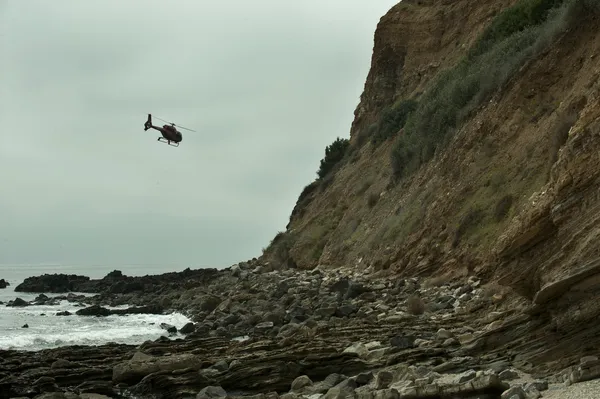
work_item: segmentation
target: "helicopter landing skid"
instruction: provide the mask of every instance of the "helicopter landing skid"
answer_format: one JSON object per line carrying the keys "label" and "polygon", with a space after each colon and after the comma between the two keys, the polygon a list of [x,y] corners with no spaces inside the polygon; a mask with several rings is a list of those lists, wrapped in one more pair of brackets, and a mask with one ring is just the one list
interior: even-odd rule
{"label": "helicopter landing skid", "polygon": [[179,143],[177,142],[172,142],[163,138],[164,137],[160,137],[156,140],[161,142],[166,143],[171,146],[178,147],[179,145]]}

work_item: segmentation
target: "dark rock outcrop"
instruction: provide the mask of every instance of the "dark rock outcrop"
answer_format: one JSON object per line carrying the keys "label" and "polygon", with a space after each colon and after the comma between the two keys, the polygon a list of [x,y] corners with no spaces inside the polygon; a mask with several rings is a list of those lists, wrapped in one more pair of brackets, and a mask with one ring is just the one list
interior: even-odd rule
{"label": "dark rock outcrop", "polygon": [[56,293],[68,293],[73,292],[88,293],[125,294],[145,292],[149,289],[157,291],[164,289],[174,288],[185,289],[204,284],[210,281],[215,275],[218,269],[202,269],[192,270],[188,268],[180,272],[166,273],[159,276],[154,275],[138,276],[126,276],[117,270],[111,272],[101,279],[91,279],[87,276],[59,274],[49,274],[27,278],[15,288],[15,292]]}
{"label": "dark rock outcrop", "polygon": [[78,291],[77,289],[81,284],[90,281],[89,277],[77,275],[57,274],[45,274],[45,275],[34,277],[28,277],[20,284],[15,287],[15,292],[55,293],[60,293]]}

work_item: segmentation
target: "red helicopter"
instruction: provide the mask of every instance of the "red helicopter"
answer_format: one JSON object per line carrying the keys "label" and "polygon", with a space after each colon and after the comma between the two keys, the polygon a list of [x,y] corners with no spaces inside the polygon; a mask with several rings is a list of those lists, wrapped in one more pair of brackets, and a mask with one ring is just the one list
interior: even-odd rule
{"label": "red helicopter", "polygon": [[161,132],[162,137],[158,137],[158,141],[163,142],[175,147],[178,147],[180,142],[182,141],[182,134],[174,127],[176,126],[181,129],[189,130],[190,131],[195,132],[195,131],[184,127],[175,125],[175,124],[161,119],[156,117],[155,118],[164,122],[169,123],[162,126],[154,126],[152,123],[152,118],[151,114],[148,114],[148,118],[144,125],[144,130],[146,131],[152,128],[157,130]]}

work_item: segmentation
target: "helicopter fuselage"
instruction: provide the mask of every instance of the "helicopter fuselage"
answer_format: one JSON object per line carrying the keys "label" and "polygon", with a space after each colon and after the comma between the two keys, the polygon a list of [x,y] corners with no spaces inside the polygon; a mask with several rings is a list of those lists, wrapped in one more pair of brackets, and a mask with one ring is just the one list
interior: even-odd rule
{"label": "helicopter fuselage", "polygon": [[163,125],[162,127],[158,126],[151,125],[147,127],[160,131],[165,140],[173,142],[178,143],[182,141],[182,134],[173,127],[174,126],[168,125]]}

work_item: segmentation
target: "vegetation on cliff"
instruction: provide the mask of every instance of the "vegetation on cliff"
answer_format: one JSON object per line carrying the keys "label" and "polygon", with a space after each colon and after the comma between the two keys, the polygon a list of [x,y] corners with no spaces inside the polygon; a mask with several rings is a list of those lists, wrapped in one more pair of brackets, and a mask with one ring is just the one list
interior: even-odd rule
{"label": "vegetation on cliff", "polygon": [[419,100],[419,105],[407,118],[403,133],[398,138],[391,153],[394,178],[400,178],[412,174],[422,165],[431,159],[437,151],[448,143],[453,133],[474,111],[507,83],[519,68],[542,51],[552,42],[556,35],[565,29],[569,20],[567,17],[574,6],[583,0],[566,1],[562,0],[522,0],[498,15],[460,62],[454,67],[442,72],[429,89]]}
{"label": "vegetation on cliff", "polygon": [[325,150],[325,154],[324,158],[320,162],[320,167],[317,173],[320,179],[324,178],[327,174],[331,172],[336,165],[342,160],[346,153],[346,151],[349,145],[349,139],[343,139],[338,137],[334,142],[327,146]]}

